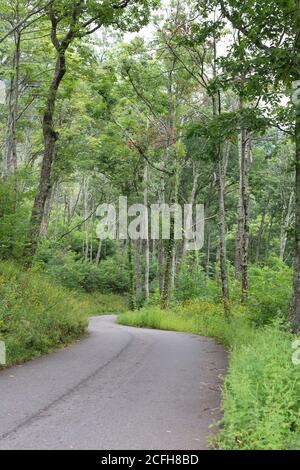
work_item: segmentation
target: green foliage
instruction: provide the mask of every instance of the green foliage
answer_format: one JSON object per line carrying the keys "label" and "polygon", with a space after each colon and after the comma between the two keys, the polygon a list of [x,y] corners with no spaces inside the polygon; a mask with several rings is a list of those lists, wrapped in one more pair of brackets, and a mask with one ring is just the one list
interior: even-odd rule
{"label": "green foliage", "polygon": [[92,292],[96,291],[122,293],[127,292],[129,287],[128,272],[125,264],[122,269],[122,263],[118,256],[109,258],[102,261],[99,266],[93,263],[82,261],[76,261],[71,252],[66,255],[58,253],[52,260],[51,258],[45,268],[48,273],[56,280],[69,288],[82,289],[88,292]]}
{"label": "green foliage", "polygon": [[300,419],[300,371],[299,366],[294,366],[291,360],[292,350],[291,346],[292,340],[291,335],[282,331],[277,327],[273,326],[257,330],[250,341],[238,347],[234,347],[230,359],[229,373],[225,381],[223,398],[224,402],[224,412],[223,425],[218,440],[219,448],[223,449],[262,450],[284,450],[299,447]]}
{"label": "green foliage", "polygon": [[5,259],[12,258],[17,259],[21,257],[24,246],[27,226],[28,226],[29,211],[30,209],[27,202],[27,197],[26,193],[19,195],[19,200],[17,205],[14,190],[16,182],[15,178],[12,178],[7,181],[0,183],[0,221],[0,257]]}
{"label": "green foliage", "polygon": [[175,286],[175,290],[174,295],[176,300],[180,301],[184,301],[189,299],[198,298],[208,294],[206,290],[208,282],[209,281],[201,265],[195,263],[191,263],[189,258],[187,257],[181,264],[179,273],[176,275]]}
{"label": "green foliage", "polygon": [[61,345],[71,342],[85,334],[90,307],[89,302],[79,299],[73,294],[51,282],[43,275],[36,273],[27,273],[22,271],[19,266],[11,263],[0,263],[0,338],[6,342],[8,365],[26,360],[49,351]]}
{"label": "green foliage", "polygon": [[253,320],[260,325],[272,322],[277,317],[281,317],[287,319],[291,298],[292,280],[293,273],[291,268],[286,265],[278,259],[273,259],[271,264],[264,266],[251,266],[249,270],[249,276],[250,288],[248,309]]}
{"label": "green foliage", "polygon": [[[267,263],[259,265],[250,265],[249,270],[249,299],[246,310],[249,318],[256,324],[261,326],[272,323],[278,318],[287,319],[291,299],[292,279],[292,268],[288,266],[278,258],[272,258]],[[175,282],[174,297],[174,302],[185,302],[189,300],[197,300],[211,302],[219,302],[221,298],[220,286],[215,280],[208,277],[200,264],[195,263],[192,259],[187,258],[182,264],[180,270],[176,276]],[[240,281],[235,278],[233,268],[230,264],[228,267],[231,297],[231,302],[233,310],[237,309],[241,298]],[[151,299],[151,305],[158,301],[157,296],[152,294]]]}

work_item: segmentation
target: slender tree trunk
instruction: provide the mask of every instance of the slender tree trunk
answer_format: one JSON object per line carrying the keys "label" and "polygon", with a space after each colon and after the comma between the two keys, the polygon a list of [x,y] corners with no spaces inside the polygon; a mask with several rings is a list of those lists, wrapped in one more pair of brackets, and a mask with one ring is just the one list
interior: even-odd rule
{"label": "slender tree trunk", "polygon": [[142,275],[141,254],[141,249],[142,241],[142,239],[135,240],[134,245],[135,249],[134,251],[135,273],[134,277],[135,281],[135,290],[136,304],[139,308],[141,306],[143,293],[142,286]]}
{"label": "slender tree trunk", "polygon": [[246,167],[245,163],[246,153],[245,149],[246,141],[246,131],[242,129],[238,137],[239,159],[239,168],[240,172],[239,179],[239,193],[238,210],[237,231],[236,235],[235,258],[235,273],[238,278],[242,273],[242,263],[243,251],[242,251],[244,232],[244,202],[245,180],[245,173]]}
{"label": "slender tree trunk", "polygon": [[[160,295],[161,297],[164,287],[164,275],[165,253],[165,245],[163,240],[160,235],[158,242],[158,252],[157,256],[158,260],[158,264],[157,268],[158,272],[159,287]],[[165,204],[165,175],[162,170],[160,177],[159,201],[159,204]],[[165,150],[163,160],[161,164],[161,169],[164,170],[167,160],[167,153]]]}
{"label": "slender tree trunk", "polygon": [[208,277],[210,274],[210,251],[211,239],[211,235],[209,231],[207,241],[207,246],[206,263],[206,273]]}
{"label": "slender tree trunk", "polygon": [[89,186],[88,179],[86,179],[84,187],[84,219],[86,219],[86,221],[84,225],[85,233],[85,242],[84,257],[85,261],[88,261],[89,255],[89,241],[90,227],[89,210],[89,194],[88,189],[89,191]]}
{"label": "slender tree trunk", "polygon": [[68,220],[67,222],[68,226],[70,225],[74,216],[79,202],[81,197],[83,185],[84,185],[84,177],[80,185],[78,193],[74,203],[73,205],[71,200],[70,203],[70,209],[68,215]]}
{"label": "slender tree trunk", "polygon": [[20,60],[21,50],[20,46],[21,42],[21,34],[19,30],[16,30],[14,34],[14,51],[12,65],[12,74],[10,78],[6,99],[7,105],[7,118],[6,129],[3,148],[3,168],[2,170],[4,180],[16,172],[18,164],[17,161],[17,123],[19,99],[19,78]]}
{"label": "slender tree trunk", "polygon": [[220,243],[219,239],[217,244],[216,251],[216,255],[215,272],[215,279],[218,284],[220,280]]}
{"label": "slender tree trunk", "polygon": [[51,192],[46,201],[41,229],[40,235],[46,238],[48,235],[48,230],[50,219],[51,210],[55,193],[55,187],[54,185]]}
{"label": "slender tree trunk", "polygon": [[101,255],[102,243],[102,239],[99,239],[98,247],[97,252],[97,253],[95,261],[96,265],[99,265],[100,263]]}
{"label": "slender tree trunk", "polygon": [[292,216],[292,207],[293,203],[294,193],[291,193],[288,204],[288,206],[283,209],[282,220],[281,230],[280,243],[280,251],[279,255],[281,260],[282,260],[283,262],[285,253],[287,240],[287,234],[289,226],[291,222]]}
{"label": "slender tree trunk", "polygon": [[[193,205],[194,204],[197,190],[198,182],[200,174],[199,170],[196,167],[195,162],[193,165],[193,183],[191,192],[189,200],[189,204]],[[185,253],[186,255],[188,241],[186,237],[184,235],[183,244],[182,255],[182,259],[184,259]]]}
{"label": "slender tree trunk", "polygon": [[[248,185],[248,173],[251,157],[251,138],[249,133],[246,129],[242,128],[239,134],[239,165],[240,169],[239,192],[238,217],[238,223],[236,239],[235,268],[236,276],[241,278],[242,295],[241,302],[246,304],[248,293],[248,256],[249,234],[249,208]],[[242,99],[240,99],[240,112],[244,108]]]}
{"label": "slender tree trunk", "polygon": [[296,333],[300,331],[300,104],[297,108],[297,114],[295,130],[296,143],[295,172],[295,243],[294,266],[293,297],[290,311],[290,318],[293,332]]}
{"label": "slender tree trunk", "polygon": [[224,311],[227,316],[230,312],[229,301],[229,288],[228,281],[227,264],[226,241],[226,232],[225,209],[225,189],[227,168],[230,148],[229,142],[226,142],[220,158],[219,165],[219,175],[218,173],[219,181],[219,236],[220,258],[220,269],[222,288]]}
{"label": "slender tree trunk", "polygon": [[58,235],[59,214],[60,195],[60,183],[58,180],[55,185],[55,229],[54,233],[56,238]]}
{"label": "slender tree trunk", "polygon": [[133,265],[132,246],[132,242],[130,237],[129,236],[128,243],[128,247],[127,245],[128,251],[128,255],[129,275],[129,306],[130,310],[135,310],[136,308],[136,301],[135,288],[134,269]]}
{"label": "slender tree trunk", "polygon": [[251,145],[250,136],[247,131],[246,136],[247,140],[245,146],[245,158],[242,163],[242,167],[241,171],[243,175],[242,178],[242,194],[244,221],[243,229],[242,244],[241,272],[242,288],[242,296],[241,300],[244,305],[247,301],[248,297],[248,257],[249,235],[249,206],[248,183],[248,173],[250,162]]}
{"label": "slender tree trunk", "polygon": [[[150,261],[150,252],[149,239],[149,235],[148,216],[147,218],[147,238],[144,242],[145,254],[145,265],[144,286],[144,296],[146,301],[148,300],[149,296],[149,283]],[[147,209],[148,209],[148,164],[146,164],[144,172],[144,204]]]}
{"label": "slender tree trunk", "polygon": [[270,219],[268,229],[268,233],[266,247],[266,259],[268,259],[270,250],[271,237],[272,233],[273,223],[273,215],[271,212],[270,217]]}
{"label": "slender tree trunk", "polygon": [[266,211],[265,209],[262,214],[261,221],[258,233],[257,239],[256,250],[255,261],[258,262],[260,258],[260,254],[262,239],[265,227],[265,223]]}
{"label": "slender tree trunk", "polygon": [[[172,293],[173,285],[174,261],[174,254],[176,250],[175,229],[175,215],[173,211],[171,211],[170,218],[170,239],[166,240],[165,247],[165,264],[164,281],[164,285],[161,296],[161,308],[164,309],[168,308],[170,303]],[[178,193],[180,173],[179,168],[178,163],[175,171],[174,180],[171,184],[173,184],[173,196],[171,199],[171,204],[176,204],[178,199]]]}

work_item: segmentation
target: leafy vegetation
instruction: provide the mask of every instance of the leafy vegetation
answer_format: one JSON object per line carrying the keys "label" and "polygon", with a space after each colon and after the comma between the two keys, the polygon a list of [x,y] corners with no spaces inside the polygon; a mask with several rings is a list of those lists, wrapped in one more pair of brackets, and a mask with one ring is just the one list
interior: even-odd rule
{"label": "leafy vegetation", "polygon": [[[84,336],[88,315],[125,311],[128,303],[133,312],[121,314],[120,321],[133,325],[193,332],[213,336],[231,349],[230,367],[224,390],[224,424],[218,445],[223,448],[292,448],[299,428],[298,369],[290,365],[290,342],[300,331],[300,5],[299,0],[167,0],[162,3],[157,0],[80,1],[76,0],[0,0],[0,133],[1,155],[0,203],[0,337],[7,342],[9,365],[40,354]],[[153,204],[204,206],[204,243],[201,249],[189,250],[193,237],[202,239],[201,226],[192,237],[183,226],[181,239],[175,236],[175,216],[170,214],[170,237],[151,236],[149,208]],[[128,223],[137,229],[132,240],[118,226],[120,215],[116,209],[115,236],[99,237],[99,229],[108,229],[101,206],[116,208],[125,196],[128,204],[143,204],[145,211],[144,232],[135,219],[142,211],[128,214]]]}
{"label": "leafy vegetation", "polygon": [[19,363],[50,351],[58,347],[65,345],[83,337],[87,332],[88,318],[93,315],[98,315],[102,313],[114,313],[124,310],[126,304],[123,299],[114,294],[85,294],[68,290],[56,284],[44,274],[37,272],[24,272],[19,265],[8,262],[0,262],[0,294],[1,298],[0,311],[0,340],[5,341],[7,353],[7,366]]}

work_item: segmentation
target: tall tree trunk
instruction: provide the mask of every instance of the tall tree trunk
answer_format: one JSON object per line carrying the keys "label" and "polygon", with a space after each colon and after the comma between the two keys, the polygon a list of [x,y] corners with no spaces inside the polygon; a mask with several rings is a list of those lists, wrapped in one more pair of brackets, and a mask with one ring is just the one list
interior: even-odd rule
{"label": "tall tree trunk", "polygon": [[207,241],[207,246],[206,263],[206,273],[208,277],[210,274],[210,253],[211,239],[211,235],[209,231]]}
{"label": "tall tree trunk", "polygon": [[[146,301],[148,300],[149,296],[149,283],[150,261],[150,251],[149,240],[149,236],[148,215],[147,218],[147,237],[145,241],[144,239],[145,257],[145,265],[144,286],[144,296]],[[144,176],[144,204],[147,209],[148,209],[148,164],[145,165]]]}
{"label": "tall tree trunk", "polygon": [[39,182],[37,193],[34,202],[31,216],[29,232],[27,244],[24,254],[25,258],[25,263],[29,268],[32,264],[33,258],[36,252],[40,230],[44,212],[45,203],[51,189],[51,173],[55,150],[55,146],[58,136],[54,126],[54,116],[57,93],[61,82],[66,72],[66,64],[65,53],[69,43],[64,46],[57,45],[56,28],[57,25],[52,24],[52,37],[55,36],[52,40],[56,47],[57,55],[55,70],[53,79],[48,90],[46,105],[43,117],[43,127],[44,149]]}
{"label": "tall tree trunk", "polygon": [[225,191],[226,177],[228,162],[230,147],[229,142],[226,142],[220,156],[218,176],[219,181],[219,236],[220,270],[221,278],[224,309],[225,314],[229,315],[230,311],[229,302],[229,294],[228,275],[227,270],[226,235],[225,206]]}
{"label": "tall tree trunk", "polygon": [[260,258],[260,254],[262,239],[264,233],[265,225],[266,209],[265,209],[262,214],[261,221],[258,233],[257,239],[256,250],[255,261],[258,262]]}
{"label": "tall tree trunk", "polygon": [[292,212],[292,207],[293,203],[294,193],[292,192],[289,198],[288,205],[287,207],[284,207],[282,217],[281,233],[280,238],[280,251],[279,255],[281,260],[283,261],[284,259],[285,252],[286,248],[287,238],[288,229],[290,225],[293,213]]}
{"label": "tall tree trunk", "polygon": [[[189,204],[193,205],[194,204],[197,190],[200,173],[194,162],[193,167],[193,183],[191,191],[189,200]],[[188,241],[185,235],[183,241],[182,257],[183,259],[185,255],[187,250]]]}
{"label": "tall tree trunk", "polygon": [[129,276],[129,306],[130,310],[135,310],[136,308],[136,298],[135,287],[134,268],[133,263],[132,246],[132,242],[130,237],[129,236],[127,248],[128,250],[128,256]]}
{"label": "tall tree trunk", "polygon": [[140,307],[142,303],[143,290],[142,289],[142,274],[141,255],[141,251],[142,241],[142,239],[135,240],[134,245],[135,249],[134,251],[135,273],[134,277],[135,281],[135,290],[136,304],[139,308]]}
{"label": "tall tree trunk", "polygon": [[[157,258],[158,262],[158,266],[157,266],[159,286],[160,295],[161,297],[164,287],[164,275],[165,253],[165,245],[163,240],[160,235],[158,242]],[[162,170],[160,177],[159,200],[159,204],[165,204],[165,175]],[[163,160],[161,164],[161,168],[163,171],[166,165],[167,157],[167,151],[164,152]]]}
{"label": "tall tree trunk", "polygon": [[97,252],[97,253],[95,261],[96,265],[99,265],[100,263],[101,255],[102,243],[102,239],[99,239],[98,247]]}
{"label": "tall tree trunk", "polygon": [[51,192],[46,201],[43,218],[41,226],[41,230],[40,235],[46,238],[48,235],[48,230],[50,219],[51,210],[55,193],[55,186],[54,186]]}
{"label": "tall tree trunk", "polygon": [[[168,308],[170,303],[173,287],[173,278],[175,266],[174,265],[175,259],[174,255],[176,250],[175,229],[175,215],[173,211],[171,211],[170,216],[170,238],[165,243],[165,263],[164,280],[164,284],[161,296],[161,308],[164,309]],[[173,177],[173,182],[170,183],[173,184],[173,195],[171,199],[171,205],[177,204],[178,198],[178,193],[180,173],[179,164],[177,163],[174,176]]]}
{"label": "tall tree trunk", "polygon": [[293,297],[289,315],[291,322],[293,332],[297,333],[300,329],[300,103],[297,107],[297,114],[295,130],[296,149],[295,164],[295,243],[294,266]]}
{"label": "tall tree trunk", "polygon": [[[239,190],[238,219],[236,241],[235,264],[235,268],[236,276],[241,278],[242,296],[242,303],[246,303],[248,294],[248,255],[249,233],[249,207],[248,184],[248,173],[251,157],[251,138],[249,133],[246,129],[242,128],[239,134],[239,165],[240,169]],[[240,111],[243,111],[243,103],[240,99]]]}
{"label": "tall tree trunk", "polygon": [[16,30],[14,34],[14,51],[12,65],[12,74],[10,78],[8,91],[7,92],[7,119],[6,130],[3,148],[3,168],[2,170],[4,180],[16,172],[18,164],[17,161],[17,125],[19,101],[19,74],[20,66],[21,44],[21,34],[19,30]]}
{"label": "tall tree trunk", "polygon": [[270,214],[270,219],[268,227],[268,231],[266,247],[266,259],[268,259],[270,250],[270,246],[272,233],[273,223],[273,213]]}

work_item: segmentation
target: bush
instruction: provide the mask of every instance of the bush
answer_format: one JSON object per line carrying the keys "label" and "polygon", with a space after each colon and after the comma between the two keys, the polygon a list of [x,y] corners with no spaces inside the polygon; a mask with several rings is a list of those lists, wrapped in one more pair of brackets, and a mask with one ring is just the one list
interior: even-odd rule
{"label": "bush", "polygon": [[291,347],[292,337],[275,326],[258,329],[252,337],[252,341],[247,344],[234,347],[230,359],[229,373],[225,381],[223,400],[224,400],[224,411],[223,426],[218,439],[220,449],[281,450],[300,447],[299,437],[300,429],[300,373],[299,366],[294,366],[291,360],[292,351]]}
{"label": "bush", "polygon": [[58,253],[56,256],[49,260],[45,266],[46,271],[56,280],[63,284],[66,287],[76,289],[82,289],[88,292],[94,292],[96,291],[122,293],[127,292],[129,288],[129,281],[127,268],[119,257],[114,257],[101,261],[99,267],[95,264],[82,261],[76,261],[73,254],[68,254]]}
{"label": "bush", "polygon": [[24,361],[82,337],[85,333],[89,314],[95,313],[95,305],[92,298],[85,296],[78,297],[75,293],[70,292],[54,283],[44,275],[38,273],[22,271],[19,266],[12,263],[0,263],[0,339],[6,342],[8,365]]}
{"label": "bush", "polygon": [[277,259],[273,259],[271,265],[266,265],[261,267],[257,266],[251,266],[249,270],[249,283],[250,287],[248,309],[252,318],[257,325],[269,324],[277,317],[287,318],[291,298],[292,276],[292,269]]}
{"label": "bush", "polygon": [[202,267],[198,264],[191,262],[190,258],[186,257],[185,261],[181,265],[179,273],[176,275],[175,284],[175,291],[174,295],[176,300],[181,301],[185,301],[189,299],[199,298],[204,295],[207,285],[207,281],[208,279]]}

